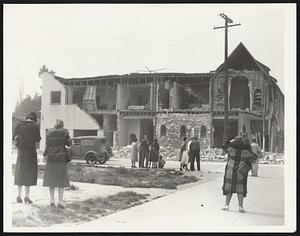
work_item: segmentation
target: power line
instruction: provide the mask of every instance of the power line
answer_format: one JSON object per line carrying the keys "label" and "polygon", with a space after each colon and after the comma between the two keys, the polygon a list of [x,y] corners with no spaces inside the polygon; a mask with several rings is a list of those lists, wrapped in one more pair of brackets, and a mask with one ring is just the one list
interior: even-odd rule
{"label": "power line", "polygon": [[108,38],[122,40],[134,41],[149,42],[173,42],[178,41],[191,40],[199,37],[202,34],[198,34],[191,36],[187,36],[182,38],[164,39],[151,39],[135,38],[131,38],[118,36],[104,35],[102,34],[98,36]]}

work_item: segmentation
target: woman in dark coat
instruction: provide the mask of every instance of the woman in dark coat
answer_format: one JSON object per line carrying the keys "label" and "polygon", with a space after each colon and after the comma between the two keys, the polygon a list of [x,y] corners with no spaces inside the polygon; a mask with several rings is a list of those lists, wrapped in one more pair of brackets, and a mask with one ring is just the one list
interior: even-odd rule
{"label": "woman in dark coat", "polygon": [[[244,212],[243,203],[243,198],[246,197],[247,191],[247,184],[248,172],[251,167],[251,163],[255,161],[256,157],[251,151],[251,148],[249,142],[247,142],[241,137],[237,137],[232,140],[226,143],[223,148],[228,155],[228,158],[225,170],[224,180],[222,190],[223,188],[223,195],[226,195],[226,199],[224,207],[221,209],[225,210],[229,210],[229,206],[231,198],[233,193],[237,193],[239,206],[239,212]],[[245,172],[242,171],[245,169],[249,170]]]}
{"label": "woman in dark coat", "polygon": [[152,162],[152,168],[157,168],[157,166],[159,159],[159,147],[160,149],[158,142],[158,140],[156,139],[154,139],[153,144],[152,142],[150,149],[151,147],[150,152],[150,162]]}
{"label": "woman in dark coat", "polygon": [[58,207],[64,210],[63,199],[64,188],[69,186],[69,179],[67,171],[67,164],[70,159],[69,158],[67,152],[66,146],[71,146],[71,141],[69,135],[68,130],[63,128],[64,124],[62,120],[57,119],[54,128],[49,130],[47,134],[46,141],[46,149],[44,154],[47,158],[47,161],[44,176],[43,182],[43,186],[48,186],[50,191],[50,206],[55,207],[54,192],[54,188],[58,187]]}
{"label": "woman in dark coat", "polygon": [[19,123],[16,127],[13,135],[13,139],[17,148],[18,152],[16,166],[15,171],[15,175],[14,184],[18,186],[18,190],[17,203],[22,203],[22,199],[21,194],[22,190],[22,186],[25,186],[25,196],[24,200],[25,204],[30,204],[33,202],[29,197],[30,190],[30,186],[33,186],[37,184],[37,173],[38,167],[36,147],[36,142],[39,142],[41,140],[39,127],[36,123],[37,121],[37,117],[35,113],[31,112],[26,116],[26,120]]}

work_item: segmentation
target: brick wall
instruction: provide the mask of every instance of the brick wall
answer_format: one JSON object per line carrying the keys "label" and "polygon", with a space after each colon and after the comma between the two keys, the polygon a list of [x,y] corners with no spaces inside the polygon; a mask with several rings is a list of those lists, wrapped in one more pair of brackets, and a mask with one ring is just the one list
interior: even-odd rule
{"label": "brick wall", "polygon": [[[180,129],[183,124],[186,128],[186,137],[189,138],[195,128],[199,130],[198,138],[200,142],[202,150],[207,149],[210,145],[210,134],[211,116],[209,113],[201,114],[191,114],[174,113],[170,114],[159,114],[157,118],[157,123],[156,132],[159,144],[160,144],[162,153],[164,157],[168,157],[174,159],[174,156],[178,157],[180,147],[183,139],[183,137],[180,137]],[[201,126],[205,126],[206,130],[206,136],[201,138],[200,135]],[[166,128],[166,135],[161,137],[161,127],[163,124]]]}

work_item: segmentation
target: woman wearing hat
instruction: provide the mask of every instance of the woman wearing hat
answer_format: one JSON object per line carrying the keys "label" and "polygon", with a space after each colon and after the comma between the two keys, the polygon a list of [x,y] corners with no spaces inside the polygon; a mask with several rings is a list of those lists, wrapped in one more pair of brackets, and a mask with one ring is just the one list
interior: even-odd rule
{"label": "woman wearing hat", "polygon": [[25,196],[24,200],[25,204],[30,204],[33,202],[29,197],[30,190],[30,186],[33,186],[37,184],[37,177],[38,167],[36,147],[36,143],[41,140],[39,126],[36,124],[37,120],[37,116],[33,111],[26,116],[26,120],[19,123],[16,127],[13,135],[13,139],[17,148],[18,152],[16,166],[15,171],[15,175],[14,184],[18,186],[18,195],[16,200],[18,204],[23,202],[21,194],[22,192],[22,186],[25,186]]}
{"label": "woman wearing hat", "polygon": [[67,171],[67,164],[70,160],[69,156],[67,152],[66,146],[71,146],[71,142],[68,130],[64,128],[64,124],[62,120],[58,119],[57,118],[54,128],[50,129],[47,134],[46,141],[46,149],[43,156],[47,156],[47,161],[44,176],[43,182],[43,186],[48,186],[50,193],[50,206],[55,208],[54,192],[56,187],[58,190],[58,202],[57,207],[63,209],[65,208],[63,204],[63,200],[64,188],[69,186],[69,179]]}

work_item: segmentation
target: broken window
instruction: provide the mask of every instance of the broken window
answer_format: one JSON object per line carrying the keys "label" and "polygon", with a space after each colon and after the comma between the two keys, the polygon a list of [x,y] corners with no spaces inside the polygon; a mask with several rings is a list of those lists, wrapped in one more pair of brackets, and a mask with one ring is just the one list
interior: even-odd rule
{"label": "broken window", "polygon": [[61,91],[51,91],[51,96],[50,103],[53,104],[60,104],[61,102]]}
{"label": "broken window", "polygon": [[181,125],[180,130],[180,137],[186,137],[186,126],[185,125]]}
{"label": "broken window", "polygon": [[246,134],[246,128],[244,124],[243,126],[243,132],[242,130],[243,134]]}
{"label": "broken window", "polygon": [[255,107],[260,108],[261,108],[262,104],[262,93],[261,89],[256,89],[254,92],[254,99],[253,103]]}
{"label": "broken window", "polygon": [[165,125],[161,125],[160,131],[160,135],[161,137],[166,136],[166,130],[167,132],[166,127]]}
{"label": "broken window", "polygon": [[245,110],[250,108],[250,97],[248,83],[248,78],[244,77],[238,77],[240,76],[232,78],[231,87],[229,98],[229,101],[230,109],[234,109],[234,108],[238,109]]}
{"label": "broken window", "polygon": [[206,126],[202,125],[204,126],[201,126],[201,131],[200,136],[201,138],[205,138],[206,136]]}

